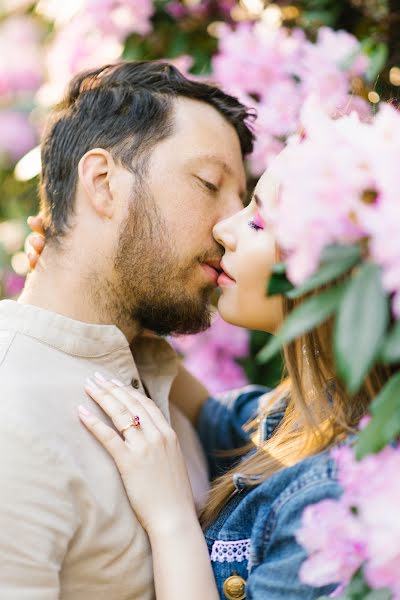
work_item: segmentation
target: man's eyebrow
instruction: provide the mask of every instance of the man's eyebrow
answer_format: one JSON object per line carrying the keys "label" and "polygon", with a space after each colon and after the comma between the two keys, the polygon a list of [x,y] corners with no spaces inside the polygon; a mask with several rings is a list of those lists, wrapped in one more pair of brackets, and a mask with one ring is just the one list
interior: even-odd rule
{"label": "man's eyebrow", "polygon": [[225,173],[229,175],[233,175],[233,171],[231,168],[223,159],[216,155],[204,155],[198,158],[201,161],[217,163],[221,166]]}

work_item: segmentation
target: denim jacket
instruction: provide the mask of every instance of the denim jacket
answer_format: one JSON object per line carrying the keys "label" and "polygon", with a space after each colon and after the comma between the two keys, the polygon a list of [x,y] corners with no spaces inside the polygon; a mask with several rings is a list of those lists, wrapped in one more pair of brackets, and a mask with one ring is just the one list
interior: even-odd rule
{"label": "denim jacket", "polygon": [[[322,588],[312,588],[302,583],[299,578],[299,570],[306,557],[304,549],[296,542],[295,534],[300,526],[302,514],[306,506],[328,498],[338,498],[342,492],[337,480],[336,465],[327,452],[321,452],[277,473],[256,487],[251,487],[245,477],[240,475],[240,462],[234,478],[236,491],[215,521],[205,532],[215,577],[221,599],[272,600],[311,600],[332,592],[337,586],[326,586]],[[224,472],[238,460],[214,455],[215,450],[239,448],[248,442],[249,438],[242,426],[248,419],[256,415],[260,398],[267,390],[259,386],[249,386],[242,390],[231,392],[219,398],[210,398],[203,407],[200,417],[198,429],[209,463],[210,475],[214,477]],[[283,416],[284,407],[279,406],[262,421],[261,428],[264,440],[270,437]],[[245,591],[235,590],[227,580],[236,574],[242,578],[241,584]],[[222,590],[226,581],[228,596]]]}

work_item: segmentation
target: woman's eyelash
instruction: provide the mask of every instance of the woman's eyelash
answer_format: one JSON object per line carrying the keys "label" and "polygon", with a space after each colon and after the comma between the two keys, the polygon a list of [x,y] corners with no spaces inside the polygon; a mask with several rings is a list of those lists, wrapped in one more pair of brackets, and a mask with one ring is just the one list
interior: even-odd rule
{"label": "woman's eyelash", "polygon": [[258,210],[254,215],[252,219],[248,222],[249,227],[257,231],[262,230],[265,228],[265,224],[263,219],[259,213]]}
{"label": "woman's eyelash", "polygon": [[257,231],[261,230],[264,228],[259,225],[253,220],[252,220],[248,222],[248,226],[253,229]]}

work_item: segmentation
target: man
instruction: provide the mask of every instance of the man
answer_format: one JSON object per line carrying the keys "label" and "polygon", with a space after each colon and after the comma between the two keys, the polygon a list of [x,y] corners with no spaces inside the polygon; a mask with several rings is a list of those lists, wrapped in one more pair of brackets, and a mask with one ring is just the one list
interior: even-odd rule
{"label": "man", "polygon": [[45,250],[18,303],[9,301],[0,302],[0,453],[0,597],[9,600],[92,600],[152,599],[154,595],[149,542],[130,507],[120,479],[112,461],[79,423],[75,407],[82,402],[97,410],[82,390],[87,376],[98,371],[148,393],[169,419],[168,394],[177,369],[175,354],[163,340],[139,336],[144,327],[161,334],[194,332],[209,326],[209,296],[215,287],[221,250],[212,238],[213,224],[240,209],[246,186],[242,157],[252,149],[252,135],[246,124],[247,112],[239,102],[211,86],[187,80],[171,66],[158,63],[121,63],[75,77],[63,105],[55,110],[44,133],[42,148],[41,200],[46,236]]}

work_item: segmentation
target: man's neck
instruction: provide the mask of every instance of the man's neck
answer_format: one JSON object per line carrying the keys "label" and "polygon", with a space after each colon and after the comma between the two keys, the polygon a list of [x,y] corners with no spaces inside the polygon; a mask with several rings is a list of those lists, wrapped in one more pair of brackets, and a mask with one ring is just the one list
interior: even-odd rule
{"label": "man's neck", "polygon": [[130,344],[141,331],[137,323],[133,322],[124,312],[123,307],[118,306],[111,288],[104,277],[96,276],[93,267],[88,272],[70,261],[47,254],[42,257],[41,264],[29,276],[24,289],[18,301],[23,304],[30,304],[49,311],[57,313],[78,321],[97,324],[111,324],[116,326],[123,332]]}

